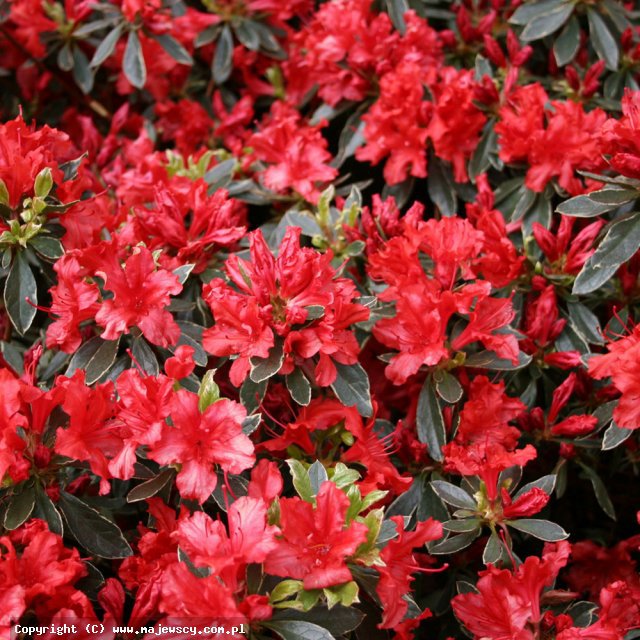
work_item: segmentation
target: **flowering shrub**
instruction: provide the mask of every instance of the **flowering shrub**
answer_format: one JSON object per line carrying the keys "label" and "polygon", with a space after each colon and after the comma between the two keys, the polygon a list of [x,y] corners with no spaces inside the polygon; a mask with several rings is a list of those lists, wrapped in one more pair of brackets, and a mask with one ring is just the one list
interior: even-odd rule
{"label": "flowering shrub", "polygon": [[12,0],[0,3],[0,513],[0,639],[58,635],[63,624],[69,638],[210,637],[298,640],[413,638],[496,640],[630,640],[640,637],[639,515],[640,345],[640,16],[635,3],[616,0],[147,0]]}

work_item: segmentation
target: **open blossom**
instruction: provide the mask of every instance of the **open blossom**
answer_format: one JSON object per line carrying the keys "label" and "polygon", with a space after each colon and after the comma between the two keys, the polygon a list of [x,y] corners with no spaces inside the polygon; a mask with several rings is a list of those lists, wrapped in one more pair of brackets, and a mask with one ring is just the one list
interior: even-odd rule
{"label": "open blossom", "polygon": [[172,426],[162,424],[161,436],[150,448],[149,457],[162,465],[181,464],[176,481],[181,496],[203,503],[211,494],[217,485],[216,464],[226,472],[237,474],[252,466],[255,460],[253,444],[242,431],[242,423],[246,416],[246,410],[239,404],[227,399],[222,399],[212,404],[201,413],[198,407],[198,396],[183,389],[175,394],[171,402],[171,412]]}
{"label": "open blossom", "polygon": [[[300,247],[300,228],[290,227],[284,237],[277,258],[273,256],[261,232],[254,232],[250,237],[251,263],[234,256],[226,262],[226,271],[237,291],[220,279],[213,279],[204,289],[204,297],[212,310],[215,325],[203,333],[203,345],[207,351],[219,356],[237,356],[231,368],[230,377],[233,384],[239,386],[249,373],[251,357],[265,358],[277,340],[281,342],[285,357],[282,373],[289,373],[295,365],[317,357],[315,372],[318,384],[325,387],[334,381],[337,373],[334,361],[344,364],[354,364],[357,360],[359,346],[350,328],[352,324],[368,319],[368,308],[352,301],[356,296],[355,284],[345,278],[336,278],[336,271],[331,265],[332,253],[321,254],[313,249]],[[315,319],[309,317],[313,310],[322,308],[321,318]]]}
{"label": "open blossom", "polygon": [[346,515],[350,504],[346,494],[333,483],[327,481],[322,484],[316,499],[317,505],[314,510],[313,505],[298,498],[284,498],[280,500],[280,527],[282,534],[277,547],[266,558],[265,569],[269,574],[302,580],[306,589],[315,589],[339,585],[352,580],[352,575],[346,564],[346,559],[355,553],[360,544],[366,540],[367,526],[358,522],[346,523]]}
{"label": "open blossom", "polygon": [[285,103],[275,102],[270,115],[260,129],[247,142],[253,149],[255,157],[269,165],[263,173],[263,179],[266,186],[279,193],[292,188],[310,202],[317,202],[321,191],[319,186],[335,178],[337,170],[328,165],[332,155],[327,151],[327,143],[321,134],[319,126],[302,125],[300,114]]}
{"label": "open blossom", "polygon": [[619,427],[629,429],[635,429],[640,428],[640,370],[638,366],[638,359],[640,355],[640,325],[636,325],[629,335],[616,341],[609,342],[607,346],[608,353],[591,357],[589,361],[589,374],[596,379],[610,378],[615,388],[622,393],[613,413],[614,420]]}
{"label": "open blossom", "polygon": [[96,316],[96,322],[104,328],[102,336],[105,340],[114,340],[131,327],[137,326],[151,343],[165,347],[176,343],[180,335],[180,330],[173,317],[165,308],[169,304],[170,296],[180,293],[182,287],[176,275],[163,269],[157,269],[150,251],[144,247],[138,247],[121,267],[116,257],[102,265],[97,273],[104,279],[105,289],[113,293],[113,298],[104,300]]}
{"label": "open blossom", "polygon": [[602,132],[603,147],[605,152],[611,156],[609,162],[611,167],[623,175],[633,178],[640,178],[640,91],[635,91],[625,88],[622,104],[623,116],[619,119],[611,118],[604,124]]}

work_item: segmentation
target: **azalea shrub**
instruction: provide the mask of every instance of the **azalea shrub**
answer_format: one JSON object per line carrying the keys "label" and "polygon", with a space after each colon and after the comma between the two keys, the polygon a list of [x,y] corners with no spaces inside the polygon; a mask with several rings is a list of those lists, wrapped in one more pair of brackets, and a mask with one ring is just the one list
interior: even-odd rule
{"label": "azalea shrub", "polygon": [[297,640],[453,639],[498,640],[630,640],[640,637],[640,446],[640,14],[636,3],[613,0],[95,0],[2,0],[0,15],[0,639],[57,636],[88,640],[207,637]]}

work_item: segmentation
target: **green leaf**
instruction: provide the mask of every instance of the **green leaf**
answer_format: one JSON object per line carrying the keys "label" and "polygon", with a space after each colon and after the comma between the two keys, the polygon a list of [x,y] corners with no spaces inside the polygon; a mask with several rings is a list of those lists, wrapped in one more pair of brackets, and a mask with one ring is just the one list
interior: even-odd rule
{"label": "green leaf", "polygon": [[436,373],[434,377],[436,384],[436,390],[439,396],[449,404],[453,404],[459,401],[463,394],[463,389],[456,377],[447,371],[441,371]]}
{"label": "green leaf", "polygon": [[262,358],[252,357],[250,360],[251,366],[250,377],[252,381],[258,383],[267,380],[279,371],[284,361],[284,341],[277,335],[274,343],[269,352],[268,358]]}
{"label": "green leaf", "polygon": [[549,495],[551,495],[555,487],[557,476],[554,474],[548,474],[540,478],[521,487],[512,499],[516,500],[532,489],[539,488]]}
{"label": "green leaf", "polygon": [[590,344],[604,344],[605,341],[602,332],[598,318],[588,307],[579,302],[569,302],[567,305],[570,320],[575,330]]}
{"label": "green leaf", "polygon": [[451,536],[441,542],[428,545],[429,554],[436,555],[453,554],[466,548],[471,545],[480,533],[480,529],[478,529],[473,531],[459,534],[460,535]]}
{"label": "green leaf", "polygon": [[404,35],[406,31],[406,24],[404,18],[404,14],[410,9],[407,0],[385,0],[387,11],[395,27],[400,34]]}
{"label": "green leaf", "polygon": [[14,530],[24,523],[30,516],[34,508],[36,496],[34,487],[31,485],[22,488],[20,492],[10,497],[8,505],[4,518],[4,527],[9,530]]}
{"label": "green leaf", "polygon": [[257,384],[251,380],[250,377],[247,377],[240,388],[240,399],[241,403],[245,408],[249,414],[253,413],[259,406],[265,394],[267,386],[267,380]]}
{"label": "green leaf", "polygon": [[624,188],[608,187],[588,194],[589,199],[598,203],[618,206],[635,200],[640,196],[640,192],[636,189],[630,188]]}
{"label": "green leaf", "polygon": [[430,484],[437,495],[446,503],[461,509],[466,509],[474,511],[478,508],[474,498],[461,488],[448,482],[439,480],[433,480]]}
{"label": "green leaf", "polygon": [[33,512],[33,517],[37,517],[46,521],[49,527],[50,531],[59,535],[63,535],[63,527],[62,518],[59,512],[56,508],[54,504],[44,490],[40,484],[36,485],[35,508]]}
{"label": "green leaf", "polygon": [[488,539],[484,549],[482,558],[485,565],[497,563],[502,555],[503,546],[498,536],[495,532],[492,532]]}
{"label": "green leaf", "polygon": [[373,409],[371,401],[369,380],[366,372],[359,363],[351,365],[346,365],[333,361],[337,371],[337,376],[331,387],[339,400],[347,407],[355,406],[362,417],[371,417],[373,414]]}
{"label": "green leaf", "polygon": [[487,171],[491,166],[491,155],[496,153],[498,147],[497,142],[497,135],[494,129],[495,122],[494,119],[490,119],[485,126],[480,140],[470,161],[468,171],[470,179],[475,182],[475,179],[481,174]]}
{"label": "green leaf", "polygon": [[309,467],[308,474],[313,494],[313,497],[317,495],[323,482],[328,481],[328,474],[323,464],[318,459]]}
{"label": "green leaf", "polygon": [[159,375],[160,371],[159,363],[155,354],[151,347],[144,337],[140,336],[133,340],[132,350],[132,354],[136,361],[142,368],[144,372],[150,375],[155,376]]}
{"label": "green leaf", "polygon": [[216,43],[216,49],[212,65],[213,78],[218,85],[223,84],[230,77],[233,63],[233,37],[229,25],[225,25]]}
{"label": "green leaf", "polygon": [[49,194],[53,186],[53,179],[50,167],[46,167],[40,171],[36,177],[34,185],[34,192],[37,197],[42,198],[46,198]]}
{"label": "green leaf", "polygon": [[106,374],[113,365],[117,356],[119,346],[120,338],[116,340],[105,341],[101,339],[102,344],[100,344],[95,352],[89,360],[86,366],[86,383],[90,385],[96,382]]}
{"label": "green leaf", "polygon": [[466,519],[450,520],[443,523],[443,528],[448,531],[459,533],[475,531],[481,527],[482,522],[477,518],[464,518]]}
{"label": "green leaf", "polygon": [[632,434],[634,430],[618,427],[613,421],[604,434],[601,450],[610,450],[615,448],[628,439]]}
{"label": "green leaf", "polygon": [[235,34],[239,41],[248,49],[252,51],[257,51],[260,47],[260,33],[256,30],[254,21],[247,19],[242,19],[234,28]]}
{"label": "green leaf", "polygon": [[594,49],[600,59],[605,61],[607,68],[616,72],[619,62],[620,51],[615,36],[611,33],[607,24],[598,12],[587,6],[587,14],[590,32],[590,39]]}
{"label": "green leaf", "polygon": [[249,415],[243,420],[242,427],[242,432],[248,436],[252,434],[259,426],[262,420],[262,414],[259,413],[255,414]]}
{"label": "green leaf", "polygon": [[94,54],[90,63],[90,66],[95,68],[101,65],[105,60],[111,56],[119,39],[123,29],[123,24],[119,24],[107,34],[98,46]]}
{"label": "green leaf", "polygon": [[333,636],[337,637],[342,636],[356,629],[362,622],[366,615],[354,607],[346,607],[338,605],[332,608],[330,612],[325,606],[321,606],[315,607],[308,612],[298,611],[291,609],[286,609],[275,612],[271,619],[271,622],[285,620],[296,620],[314,623],[327,629]]}
{"label": "green leaf", "polygon": [[602,509],[611,519],[616,520],[615,509],[609,495],[605,484],[594,469],[584,464],[580,464],[581,469],[590,481],[592,485],[598,503]]}
{"label": "green leaf", "polygon": [[559,5],[563,4],[565,0],[542,0],[537,2],[526,2],[520,5],[509,20],[510,23],[518,25],[525,25],[537,17],[545,14],[558,8]]}
{"label": "green leaf", "polygon": [[56,260],[64,254],[64,249],[61,243],[57,238],[47,235],[40,234],[36,236],[29,241],[29,246],[33,247],[37,252],[46,258],[53,260]]}
{"label": "green leaf", "polygon": [[498,357],[493,351],[483,351],[471,355],[467,357],[464,363],[464,367],[483,368],[501,371],[512,371],[521,369],[529,365],[532,360],[531,356],[523,352],[519,352],[518,357],[518,363],[514,365],[511,360]]}
{"label": "green leaf", "polygon": [[202,379],[198,393],[199,398],[198,403],[199,411],[202,413],[210,406],[220,399],[220,389],[214,379],[216,372],[215,368],[206,372]]}
{"label": "green leaf", "polygon": [[153,37],[172,58],[177,62],[181,64],[190,66],[193,65],[193,59],[187,50],[183,47],[181,43],[168,34],[153,35]]}
{"label": "green leaf", "polygon": [[446,431],[441,409],[435,390],[435,386],[431,377],[427,376],[419,395],[416,415],[417,431],[418,439],[423,443],[427,444],[430,457],[439,462],[444,459],[442,448],[446,440]]}
{"label": "green leaf", "polygon": [[553,33],[562,27],[571,15],[574,9],[574,2],[564,2],[549,11],[538,15],[529,21],[519,37],[523,42],[529,42],[543,38]]}
{"label": "green leaf", "polygon": [[607,233],[595,252],[587,261],[575,280],[573,290],[573,294],[586,294],[598,288],[614,275],[620,265],[627,261],[633,256],[640,246],[640,212],[618,220],[612,224]]}
{"label": "green leaf", "polygon": [[61,490],[59,505],[70,531],[81,545],[92,554],[106,559],[120,559],[132,555],[132,551],[118,527],[95,510],[76,497]]}
{"label": "green leaf", "polygon": [[139,38],[137,32],[131,31],[128,37],[123,60],[123,71],[127,79],[135,88],[142,89],[146,82],[147,70]]}
{"label": "green leaf", "polygon": [[173,272],[178,278],[180,284],[184,285],[192,271],[195,265],[193,264],[185,264],[173,270]]}
{"label": "green leaf", "polygon": [[69,42],[66,42],[61,48],[58,52],[57,57],[57,63],[59,68],[66,72],[70,71],[73,67],[73,53]]}
{"label": "green leaf", "polygon": [[216,165],[207,171],[204,176],[204,180],[209,186],[208,194],[210,195],[219,189],[225,188],[229,183],[231,181],[236,168],[237,161],[235,158],[231,158]]}
{"label": "green leaf", "polygon": [[85,95],[91,92],[94,84],[94,73],[90,65],[87,57],[80,47],[76,46],[73,50],[73,76],[76,83]]}
{"label": "green leaf", "polygon": [[295,368],[290,374],[286,376],[286,385],[294,401],[299,405],[306,406],[310,403],[312,392],[311,385],[300,368]]}
{"label": "green leaf", "polygon": [[154,496],[160,491],[172,480],[175,475],[175,471],[173,468],[169,468],[162,471],[156,476],[134,487],[128,494],[126,499],[128,503],[138,502]]}
{"label": "green leaf", "polygon": [[15,329],[23,336],[30,327],[36,314],[36,308],[26,300],[31,301],[34,305],[38,303],[36,281],[24,253],[20,250],[15,256],[8,276],[5,283],[4,296],[4,303],[7,312]]}
{"label": "green leaf", "polygon": [[541,519],[519,519],[506,522],[509,526],[522,532],[547,542],[555,542],[568,538],[569,536],[560,525],[550,521]]}
{"label": "green leaf", "polygon": [[564,66],[573,60],[579,49],[580,45],[580,30],[579,23],[576,17],[572,16],[566,25],[559,37],[555,40],[553,48],[556,61],[559,66]]}
{"label": "green leaf", "polygon": [[440,210],[444,216],[449,217],[455,215],[457,200],[450,169],[443,164],[432,151],[429,158],[427,182],[429,196],[433,202]]}
{"label": "green leaf", "polygon": [[293,459],[288,459],[286,462],[289,467],[293,482],[294,487],[299,496],[304,500],[308,502],[313,502],[314,494],[310,478],[308,472],[300,461]]}
{"label": "green leaf", "polygon": [[325,628],[316,624],[310,622],[299,620],[280,620],[276,621],[272,620],[267,623],[263,623],[263,626],[275,632],[284,640],[334,640],[334,636]]}
{"label": "green leaf", "polygon": [[557,212],[567,216],[588,218],[598,216],[620,206],[616,204],[615,205],[599,203],[593,200],[587,195],[580,195],[569,199],[559,205],[556,209]]}

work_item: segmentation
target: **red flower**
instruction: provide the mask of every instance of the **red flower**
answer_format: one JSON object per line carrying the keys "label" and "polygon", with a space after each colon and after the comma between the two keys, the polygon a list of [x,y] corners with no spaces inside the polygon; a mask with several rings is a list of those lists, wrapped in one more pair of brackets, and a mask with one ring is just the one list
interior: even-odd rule
{"label": "red flower", "polygon": [[172,316],[165,308],[170,303],[170,296],[178,294],[182,289],[177,276],[163,269],[157,269],[150,251],[144,247],[137,247],[122,267],[114,256],[96,272],[105,280],[105,288],[113,293],[113,298],[104,301],[96,316],[96,322],[105,328],[102,337],[106,340],[114,340],[131,327],[137,326],[151,343],[166,347],[177,342],[180,336],[180,330]]}
{"label": "red flower", "polygon": [[408,610],[408,604],[404,598],[410,591],[410,585],[413,580],[412,573],[420,571],[421,566],[413,555],[413,549],[422,547],[426,542],[440,539],[443,534],[441,523],[432,519],[418,523],[414,531],[406,531],[403,516],[393,516],[392,519],[396,526],[398,533],[398,537],[390,541],[381,552],[380,556],[384,562],[384,566],[375,567],[381,576],[376,589],[383,606],[383,618],[378,627],[384,629],[394,629],[401,623]]}
{"label": "red flower", "polygon": [[[214,315],[215,325],[203,333],[203,345],[206,350],[218,356],[238,355],[231,368],[230,379],[238,387],[250,372],[250,357],[266,357],[277,336],[283,341],[285,360],[282,373],[289,373],[295,365],[318,356],[315,370],[318,384],[325,387],[334,382],[337,372],[331,358],[343,364],[355,364],[360,350],[350,325],[368,319],[368,308],[353,302],[356,292],[355,285],[350,280],[336,277],[336,271],[331,265],[332,253],[321,254],[311,248],[300,248],[300,228],[289,227],[282,241],[277,259],[273,256],[260,231],[250,236],[251,263],[232,255],[225,265],[230,279],[240,290],[239,294],[218,278],[204,287],[204,295]],[[319,319],[309,322],[309,307],[322,307],[323,313]]]}
{"label": "red flower", "polygon": [[611,154],[610,165],[621,174],[634,178],[640,178],[640,91],[635,91],[625,88],[622,104],[623,116],[618,120],[611,118],[605,123],[602,131],[604,153]]}
{"label": "red flower", "polygon": [[540,597],[544,588],[551,585],[568,559],[570,551],[570,543],[562,542],[555,545],[545,545],[542,560],[536,557],[530,556],[513,573],[508,570],[500,570],[492,566],[480,573],[480,578],[476,586],[478,592],[457,595],[453,597],[452,604],[455,614],[471,632],[476,640],[533,640],[536,636],[529,625],[539,623],[542,617],[540,603]]}
{"label": "red flower", "polygon": [[321,194],[318,185],[336,178],[337,170],[330,166],[331,155],[327,150],[327,143],[320,131],[320,126],[311,126],[302,124],[300,114],[291,107],[282,102],[274,102],[270,114],[260,128],[249,140],[247,144],[252,147],[257,158],[271,165],[264,171],[263,178],[267,187],[281,193],[292,188],[310,202],[316,202]]}
{"label": "red flower", "polygon": [[280,500],[280,526],[283,536],[278,542],[277,548],[268,555],[265,561],[265,571],[273,575],[302,580],[305,589],[318,589],[342,584],[352,580],[352,576],[346,564],[346,559],[355,553],[359,545],[365,541],[368,529],[364,524],[353,522],[346,527],[346,514],[350,504],[349,499],[335,484],[327,481],[322,484],[316,499],[317,505],[315,509],[311,504],[296,498],[284,498]]}
{"label": "red flower", "polygon": [[239,404],[227,399],[222,399],[212,404],[201,414],[198,408],[198,395],[182,390],[174,395],[171,404],[171,418],[174,426],[163,424],[161,438],[150,447],[149,457],[162,465],[181,463],[177,478],[177,487],[183,497],[197,500],[202,504],[211,494],[218,483],[214,465],[219,465],[226,472],[237,474],[252,466],[255,460],[251,441],[242,431],[242,424],[247,411]]}

